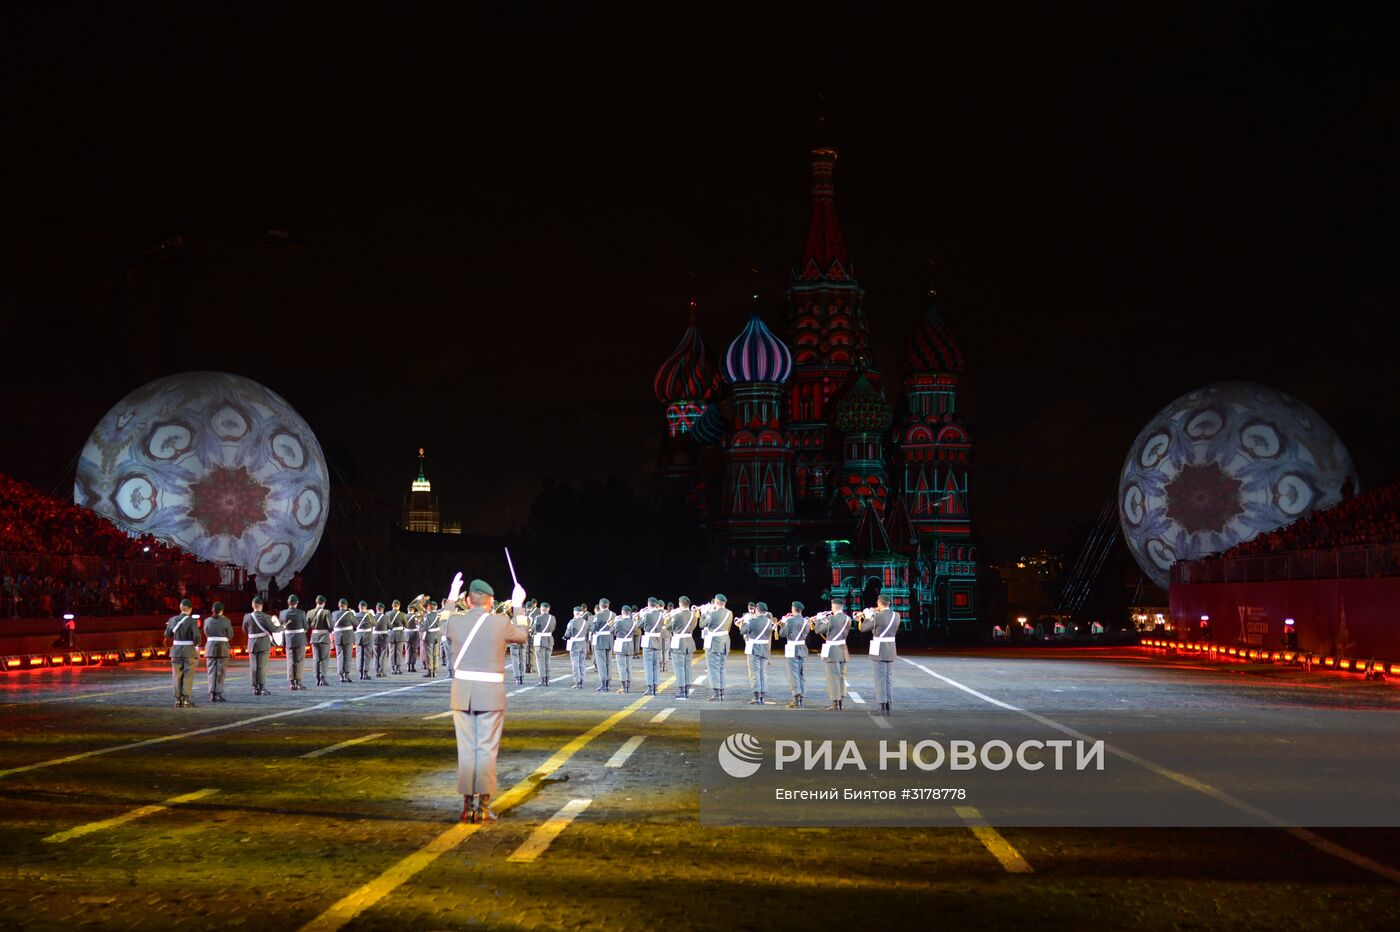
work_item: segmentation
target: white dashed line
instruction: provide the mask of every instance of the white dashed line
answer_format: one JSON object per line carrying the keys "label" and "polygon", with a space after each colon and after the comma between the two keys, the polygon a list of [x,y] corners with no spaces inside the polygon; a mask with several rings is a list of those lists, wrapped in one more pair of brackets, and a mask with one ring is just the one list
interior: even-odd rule
{"label": "white dashed line", "polygon": [[550,845],[591,803],[590,799],[577,798],[571,800],[552,817],[536,829],[517,850],[507,858],[507,862],[524,863],[535,861]]}
{"label": "white dashed line", "polygon": [[646,735],[638,735],[630,738],[610,757],[605,766],[611,768],[621,768],[645,739]]}
{"label": "white dashed line", "polygon": [[660,711],[650,720],[649,724],[658,724],[664,722],[671,714],[675,712],[677,707],[670,707]]}
{"label": "white dashed line", "polygon": [[308,759],[317,758],[336,751],[370,741],[385,735],[387,733],[374,733],[345,741],[300,755],[301,759]]}

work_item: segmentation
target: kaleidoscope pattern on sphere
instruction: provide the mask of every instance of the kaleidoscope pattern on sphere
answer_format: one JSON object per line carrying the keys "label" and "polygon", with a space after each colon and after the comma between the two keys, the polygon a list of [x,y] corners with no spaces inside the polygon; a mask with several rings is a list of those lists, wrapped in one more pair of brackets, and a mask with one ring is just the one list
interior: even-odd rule
{"label": "kaleidoscope pattern on sphere", "polygon": [[275,581],[281,587],[309,562],[324,532],[329,502],[327,467],[321,447],[306,421],[280,396],[253,380],[227,373],[191,372],[158,379],[129,394],[111,409],[89,437],[80,457],[75,485],[74,501],[135,532],[152,534],[210,561],[241,565],[257,577],[260,589]]}
{"label": "kaleidoscope pattern on sphere", "polygon": [[1127,543],[1143,572],[1166,589],[1172,564],[1220,552],[1339,502],[1347,479],[1359,491],[1351,456],[1331,427],[1309,406],[1281,392],[1249,382],[1221,382],[1185,394],[1160,411],[1136,437],[1121,472],[1118,500],[1120,521]]}

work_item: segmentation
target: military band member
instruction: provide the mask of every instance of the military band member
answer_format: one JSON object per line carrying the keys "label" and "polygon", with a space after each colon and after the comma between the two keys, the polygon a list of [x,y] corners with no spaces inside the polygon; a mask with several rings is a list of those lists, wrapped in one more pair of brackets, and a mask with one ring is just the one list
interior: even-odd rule
{"label": "military band member", "polygon": [[[670,652],[668,645],[661,651],[660,666],[660,673],[664,675],[668,670]],[[675,610],[675,604],[671,601],[667,600],[662,607],[663,620]]]}
{"label": "military band member", "polygon": [[390,672],[395,675],[401,675],[404,671],[404,662],[406,658],[406,616],[401,609],[401,601],[396,599],[392,601],[391,608],[386,614],[389,631],[389,656]]}
{"label": "military band member", "polygon": [[803,708],[805,692],[805,660],[809,653],[806,640],[809,623],[804,616],[805,606],[801,601],[793,601],[790,612],[781,621],[778,634],[784,643],[784,655],[787,661],[787,673],[791,696],[786,708]]}
{"label": "military band member", "polygon": [[164,637],[172,641],[169,654],[172,670],[172,681],[177,708],[194,707],[191,695],[195,672],[199,657],[199,628],[192,612],[193,604],[191,600],[185,599],[180,602],[180,613],[167,620]]}
{"label": "military band member", "polygon": [[699,610],[691,607],[689,597],[683,596],[677,600],[677,608],[665,618],[665,627],[669,637],[669,647],[677,685],[677,699],[688,700],[691,686],[691,660],[695,650],[694,632],[698,622]]}
{"label": "military band member", "polygon": [[766,703],[766,675],[771,645],[775,630],[774,620],[763,602],[757,602],[753,613],[749,616],[742,629],[745,642],[745,652],[747,656],[749,677],[754,696],[748,703],[762,705]]}
{"label": "military band member", "polygon": [[356,615],[348,609],[348,600],[342,597],[338,602],[338,610],[332,615],[332,639],[335,645],[339,678],[340,683],[351,683],[350,663],[354,648]]}
{"label": "military band member", "polygon": [[591,620],[584,605],[573,608],[573,617],[565,629],[566,647],[570,657],[573,682],[571,688],[579,689],[583,688],[586,661],[591,629]]}
{"label": "military band member", "polygon": [[521,628],[527,634],[526,641],[518,643],[512,643],[509,647],[509,651],[515,686],[524,686],[524,677],[528,663],[527,656],[530,652],[528,633],[532,622],[529,604],[525,606],[517,606],[513,618],[513,623]]}
{"label": "military band member", "polygon": [[638,621],[643,649],[643,660],[646,690],[645,695],[656,696],[660,677],[660,660],[665,657],[666,649],[664,623],[664,613],[657,598],[651,596],[648,600],[646,610],[639,616]]}
{"label": "military band member", "polygon": [[376,607],[374,627],[374,661],[376,678],[382,678],[387,676],[385,669],[390,647],[390,615],[383,602],[377,602]]}
{"label": "military band member", "polygon": [[423,654],[426,678],[435,678],[438,674],[442,626],[443,622],[437,601],[432,599],[428,604],[428,610],[422,621],[423,635]]}
{"label": "military band member", "polygon": [[212,615],[203,621],[203,628],[207,675],[211,702],[226,702],[223,694],[225,682],[227,661],[230,656],[230,639],[233,633],[232,625],[224,615],[224,606],[222,602],[214,602],[211,608]]}
{"label": "military band member", "polygon": [[851,619],[845,612],[844,598],[832,597],[830,610],[813,618],[813,630],[824,638],[821,653],[824,666],[826,687],[830,703],[826,710],[842,710],[846,692],[846,667],[848,656],[846,641],[851,625]]}
{"label": "military band member", "polygon": [[363,681],[370,680],[370,658],[373,651],[375,634],[376,615],[368,610],[368,603],[362,599],[358,604],[358,610],[356,614],[355,643],[358,656],[358,680]]}
{"label": "military band member", "polygon": [[326,678],[330,656],[332,620],[329,610],[325,608],[326,600],[324,596],[317,596],[315,606],[307,615],[307,625],[314,662],[315,686],[328,686]]}
{"label": "military band member", "polygon": [[557,619],[552,615],[549,603],[544,602],[539,605],[539,611],[534,617],[531,628],[533,649],[535,657],[535,666],[539,676],[538,686],[548,686],[550,677],[550,661],[554,645],[554,633]]}
{"label": "military band member", "polygon": [[711,695],[707,701],[723,701],[726,684],[726,662],[730,647],[730,631],[734,620],[732,612],[727,609],[727,597],[721,593],[717,593],[702,618],[702,630]]}
{"label": "military band member", "polygon": [[630,687],[633,652],[638,626],[632,605],[623,605],[622,615],[614,620],[612,631],[614,637],[613,650],[618,668],[619,678],[622,684],[620,693],[630,693]]}
{"label": "military band member", "polygon": [[278,614],[283,630],[283,646],[286,654],[288,683],[291,690],[305,690],[301,680],[307,645],[306,628],[306,613],[298,607],[299,598],[295,593],[287,598],[288,607]]}
{"label": "military band member", "polygon": [[264,612],[264,600],[260,597],[254,597],[251,604],[252,611],[244,615],[241,627],[247,638],[250,664],[251,683],[254,696],[271,695],[266,686],[266,679],[272,644],[272,634],[276,631],[280,631],[281,627],[277,620]]}
{"label": "military band member", "polygon": [[[536,600],[532,598],[526,604],[525,625],[527,632],[533,632],[535,625],[536,619],[540,613],[540,609]],[[524,649],[525,657],[525,665],[523,673],[529,673],[538,668],[534,662],[533,639],[526,644]]]}
{"label": "military band member", "polygon": [[423,602],[419,601],[410,604],[411,611],[407,615],[405,626],[407,672],[412,673],[417,672],[416,668],[420,650],[422,629],[422,621],[427,608]]}
{"label": "military band member", "polygon": [[612,670],[612,625],[616,615],[610,609],[609,599],[599,599],[590,627],[595,666],[601,682],[595,691],[609,692],[611,688]]}
{"label": "military band member", "polygon": [[506,615],[491,613],[495,597],[490,585],[479,579],[470,582],[466,611],[455,609],[462,578],[457,574],[444,612],[446,632],[454,645],[450,702],[458,747],[458,770],[457,789],[464,799],[462,821],[487,823],[497,821],[488,804],[496,788],[496,766],[505,713],[504,660],[507,645],[526,642],[528,632]]}
{"label": "military band member", "polygon": [[859,628],[862,632],[870,631],[872,635],[869,652],[873,662],[875,695],[881,713],[889,716],[892,704],[892,673],[894,662],[897,658],[895,640],[900,621],[900,615],[891,609],[891,601],[888,595],[882,594],[877,599],[877,606],[874,612],[867,611],[861,614]]}

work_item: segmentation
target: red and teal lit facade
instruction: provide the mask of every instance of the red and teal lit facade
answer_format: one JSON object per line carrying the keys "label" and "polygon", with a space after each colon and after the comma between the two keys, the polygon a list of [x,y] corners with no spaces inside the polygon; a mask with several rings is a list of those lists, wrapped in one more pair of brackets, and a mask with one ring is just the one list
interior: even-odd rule
{"label": "red and teal lit facade", "polygon": [[667,434],[661,457],[662,478],[683,490],[717,528],[726,574],[792,584],[794,596],[825,578],[821,592],[802,592],[808,598],[842,594],[854,608],[868,607],[879,592],[888,593],[906,621],[943,634],[970,630],[976,621],[976,554],[972,539],[969,475],[972,442],[957,405],[963,353],[932,305],[903,350],[903,395],[897,410],[887,399],[881,373],[871,363],[864,291],[857,280],[836,217],[833,180],[837,151],[819,146],[811,156],[812,205],[804,248],[786,289],[782,338],[755,314],[712,365],[692,315],[680,345],[656,373],[656,397],[666,406]]}

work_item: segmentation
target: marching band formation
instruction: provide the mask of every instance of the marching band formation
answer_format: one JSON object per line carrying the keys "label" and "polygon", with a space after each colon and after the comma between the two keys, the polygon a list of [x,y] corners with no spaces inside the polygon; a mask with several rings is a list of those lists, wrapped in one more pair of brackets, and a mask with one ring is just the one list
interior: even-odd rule
{"label": "marching band formation", "polygon": [[[791,709],[806,708],[806,666],[810,647],[819,644],[829,711],[843,711],[847,694],[848,637],[853,629],[869,633],[878,713],[888,715],[892,707],[892,667],[900,618],[883,596],[874,610],[846,613],[844,599],[833,598],[829,609],[808,617],[801,601],[792,602],[788,613],[776,618],[764,602],[750,602],[742,615],[735,617],[724,594],[716,594],[709,602],[695,607],[685,595],[668,604],[653,596],[642,606],[623,605],[616,614],[605,597],[592,608],[578,604],[561,631],[548,603],[530,599],[517,609],[508,601],[497,604],[492,613],[508,615],[522,636],[508,645],[508,666],[517,687],[533,672],[536,686],[549,686],[556,647],[568,655],[572,689],[584,689],[590,667],[596,681],[595,692],[633,693],[634,661],[641,664],[644,695],[655,695],[668,667],[675,672],[678,700],[690,700],[693,683],[692,658],[698,646],[704,650],[710,701],[726,701],[726,661],[729,651],[743,645],[749,682],[747,704],[768,705],[768,663],[781,644]],[[333,612],[320,595],[309,612],[302,610],[294,594],[276,616],[265,613],[263,598],[254,598],[240,625],[248,643],[250,678],[253,696],[269,695],[266,676],[273,646],[285,648],[288,689],[301,690],[309,645],[315,686],[327,686],[333,655],[340,683],[418,672],[428,678],[452,674],[451,639],[445,635],[447,615],[438,601],[421,594],[405,606],[398,600],[377,603],[373,612],[363,600],[354,611],[343,597]],[[193,673],[198,661],[200,628],[188,599],[167,623],[177,707],[192,706]],[[203,624],[204,651],[208,665],[210,702],[222,702],[232,626],[219,602]]]}

